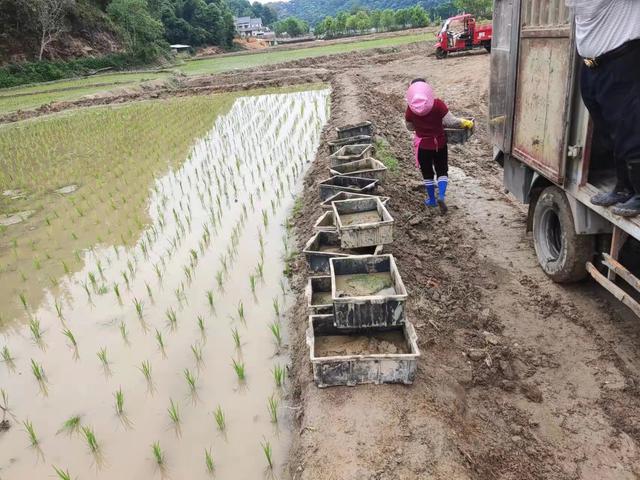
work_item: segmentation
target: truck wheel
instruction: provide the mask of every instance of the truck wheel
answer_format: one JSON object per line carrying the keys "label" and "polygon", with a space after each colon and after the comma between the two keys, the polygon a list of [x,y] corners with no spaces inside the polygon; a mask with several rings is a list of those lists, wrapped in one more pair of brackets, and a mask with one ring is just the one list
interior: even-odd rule
{"label": "truck wheel", "polygon": [[444,50],[440,47],[439,46],[436,50],[435,54],[437,59],[443,59],[447,57],[448,52]]}
{"label": "truck wheel", "polygon": [[486,43],[483,45],[486,50],[486,51],[490,53],[491,51],[491,43]]}
{"label": "truck wheel", "polygon": [[541,267],[552,280],[559,283],[568,283],[581,280],[587,277],[586,263],[592,259],[595,251],[595,236],[589,235],[579,235],[575,233],[574,221],[570,206],[565,194],[561,189],[555,186],[549,186],[541,193],[534,208],[533,219],[533,236],[535,250]]}

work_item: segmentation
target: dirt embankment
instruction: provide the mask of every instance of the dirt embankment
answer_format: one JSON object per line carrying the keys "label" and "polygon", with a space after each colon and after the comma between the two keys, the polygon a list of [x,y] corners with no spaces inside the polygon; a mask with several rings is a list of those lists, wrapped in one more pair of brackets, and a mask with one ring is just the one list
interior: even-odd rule
{"label": "dirt embankment", "polygon": [[[492,162],[486,121],[489,56],[484,54],[453,57],[441,62],[427,55],[431,50],[424,44],[302,60],[249,71],[189,79],[131,94],[57,104],[32,115],[82,106],[320,81],[332,83],[332,116],[323,134],[323,143],[305,181],[302,209],[294,219],[300,247],[311,234],[313,223],[320,214],[317,183],[328,176],[328,153],[325,143],[337,125],[371,119],[400,161],[399,171],[389,176],[380,192],[391,197],[390,210],[396,220],[393,244],[384,249],[395,256],[409,294],[408,317],[415,324],[423,354],[413,386],[365,386],[319,390],[313,385],[304,336],[307,314],[302,292],[308,274],[301,256],[295,265],[293,285],[299,299],[291,311],[292,378],[299,425],[290,463],[292,479],[503,479],[637,479],[640,475],[640,336],[638,322],[597,287],[587,283],[570,287],[554,285],[541,273],[525,230],[526,211],[502,192],[499,168]],[[424,209],[418,173],[411,158],[410,138],[403,125],[403,96],[407,82],[416,76],[428,79],[455,114],[478,118],[477,132],[468,144],[450,149],[449,214],[445,217]],[[14,121],[27,116],[22,113],[1,120]]]}

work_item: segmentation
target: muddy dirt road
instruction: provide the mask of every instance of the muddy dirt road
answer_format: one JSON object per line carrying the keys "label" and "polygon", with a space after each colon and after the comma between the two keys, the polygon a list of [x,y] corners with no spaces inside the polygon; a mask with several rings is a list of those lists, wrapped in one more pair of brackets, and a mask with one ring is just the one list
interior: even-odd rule
{"label": "muddy dirt road", "polygon": [[[303,335],[306,327],[304,305],[300,301],[292,316],[296,334],[294,371],[297,377],[302,411],[299,435],[291,466],[293,478],[314,479],[632,479],[640,477],[640,403],[638,384],[640,369],[640,325],[602,291],[589,283],[568,287],[551,283],[538,267],[529,237],[525,233],[526,210],[502,192],[499,168],[492,163],[486,121],[489,57],[484,54],[459,57],[440,62],[417,51],[401,52],[395,60],[381,55],[334,72],[332,118],[324,136],[331,138],[331,127],[371,118],[400,161],[400,171],[389,177],[384,187],[396,220],[395,242],[384,250],[395,255],[409,293],[408,316],[416,324],[423,356],[414,386],[375,386],[319,390],[313,385]],[[424,76],[456,114],[479,118],[477,134],[466,146],[451,148],[450,214],[444,217],[423,208],[418,174],[410,157],[410,138],[403,125],[403,96],[408,80]],[[301,243],[309,236],[311,221],[319,215],[316,183],[325,177],[328,152],[322,148],[307,181],[305,208],[296,220]],[[298,262],[298,288],[302,288],[305,264]]]}
{"label": "muddy dirt road", "polygon": [[[290,312],[291,326],[293,399],[299,420],[290,461],[291,478],[312,480],[413,479],[640,479],[640,323],[592,282],[568,287],[552,284],[538,268],[529,236],[525,232],[526,210],[501,191],[500,169],[492,163],[486,122],[489,56],[483,53],[439,61],[425,55],[430,45],[410,46],[303,60],[257,70],[190,79],[138,93],[58,105],[29,115],[79,106],[311,82],[330,82],[333,88],[331,117],[322,140],[333,138],[333,127],[361,120],[372,120],[401,163],[398,172],[389,175],[382,191],[391,197],[390,210],[396,220],[394,242],[384,250],[395,255],[409,294],[408,315],[416,327],[423,356],[413,386],[367,386],[319,390],[313,383],[304,333],[308,322],[303,290],[307,275],[302,257],[295,264],[293,282],[299,300]],[[404,91],[409,80],[419,76],[427,79],[455,114],[478,118],[477,134],[464,146],[450,148],[449,214],[445,217],[424,209],[418,171],[412,166],[410,137],[403,124]],[[323,145],[307,177],[303,208],[294,218],[299,247],[310,237],[313,223],[320,214],[317,182],[328,177],[328,151]],[[15,115],[1,121],[19,120]]]}

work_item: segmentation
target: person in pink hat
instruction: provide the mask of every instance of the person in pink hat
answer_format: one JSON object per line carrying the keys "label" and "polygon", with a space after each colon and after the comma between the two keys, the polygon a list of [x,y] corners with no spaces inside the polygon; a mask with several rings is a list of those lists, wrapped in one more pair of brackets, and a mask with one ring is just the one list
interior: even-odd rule
{"label": "person in pink hat", "polygon": [[[447,139],[444,128],[450,127],[473,128],[473,121],[455,117],[442,100],[435,98],[431,86],[423,79],[413,79],[406,94],[407,108],[405,114],[405,120],[407,129],[414,132],[414,138],[413,142],[416,162],[416,167],[420,168],[424,181],[427,197],[424,202],[427,207],[434,207],[439,206],[443,215],[447,210],[445,199],[448,182],[448,154]],[[437,181],[438,197],[435,191]]]}

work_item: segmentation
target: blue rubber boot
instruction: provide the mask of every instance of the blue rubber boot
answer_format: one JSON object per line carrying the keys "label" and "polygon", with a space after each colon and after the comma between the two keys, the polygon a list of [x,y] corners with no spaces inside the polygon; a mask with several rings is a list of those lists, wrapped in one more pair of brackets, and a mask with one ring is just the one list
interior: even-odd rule
{"label": "blue rubber boot", "polygon": [[439,196],[437,202],[438,206],[439,206],[442,213],[443,214],[447,213],[448,208],[445,201],[447,187],[448,185],[448,176],[442,176],[437,178],[438,184],[438,192]]}
{"label": "blue rubber boot", "polygon": [[428,197],[424,202],[427,207],[437,207],[437,202],[435,192],[435,184],[433,180],[424,180],[425,189]]}

